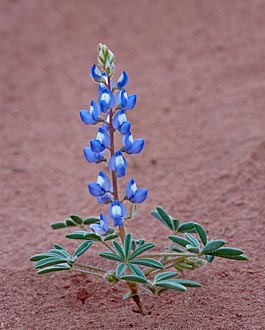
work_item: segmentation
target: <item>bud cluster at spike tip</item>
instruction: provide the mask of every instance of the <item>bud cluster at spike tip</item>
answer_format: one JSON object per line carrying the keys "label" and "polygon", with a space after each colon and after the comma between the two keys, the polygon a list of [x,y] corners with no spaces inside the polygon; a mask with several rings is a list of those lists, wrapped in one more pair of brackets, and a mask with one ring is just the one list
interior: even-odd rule
{"label": "bud cluster at spike tip", "polygon": [[[102,126],[98,128],[97,134],[95,138],[90,140],[89,147],[84,147],[84,155],[86,160],[90,163],[98,163],[105,162],[109,170],[109,175],[102,171],[99,172],[96,182],[92,182],[88,184],[88,190],[91,195],[97,198],[98,204],[109,204],[107,213],[109,218],[113,220],[113,226],[122,226],[128,213],[124,204],[125,201],[135,204],[144,202],[147,197],[148,192],[146,188],[142,188],[138,189],[133,178],[128,181],[123,196],[118,200],[114,198],[113,185],[110,180],[112,171],[116,178],[120,178],[125,177],[128,164],[124,154],[137,154],[141,152],[144,146],[144,139],[133,139],[131,131],[131,124],[127,117],[127,112],[133,110],[136,104],[137,99],[135,94],[128,95],[125,88],[128,84],[128,75],[124,70],[115,83],[112,79],[115,67],[114,60],[114,55],[110,49],[104,44],[99,44],[99,48],[98,61],[99,67],[95,64],[91,67],[90,74],[91,78],[98,84],[98,94],[97,102],[92,99],[89,110],[84,109],[80,111],[80,118],[83,123],[87,125],[94,125],[101,124]],[[109,224],[107,216],[102,213],[100,216],[100,223],[91,225],[92,232],[100,236],[107,235],[110,230]],[[123,146],[117,150],[113,150],[114,143],[111,139],[115,135],[119,135]]]}

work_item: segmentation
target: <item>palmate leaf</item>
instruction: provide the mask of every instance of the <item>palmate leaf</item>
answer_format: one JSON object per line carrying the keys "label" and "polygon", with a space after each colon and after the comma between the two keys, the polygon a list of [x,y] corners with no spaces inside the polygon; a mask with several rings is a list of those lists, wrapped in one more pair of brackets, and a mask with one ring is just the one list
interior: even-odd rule
{"label": "palmate leaf", "polygon": [[148,258],[140,258],[131,260],[130,261],[131,264],[135,264],[149,267],[157,269],[162,269],[164,268],[163,264],[158,261],[154,259]]}
{"label": "palmate leaf", "polygon": [[222,247],[212,252],[211,251],[211,255],[229,259],[240,260],[248,260],[248,257],[245,255],[243,250],[235,248],[226,247]]}
{"label": "palmate leaf", "polygon": [[71,266],[67,263],[63,263],[59,264],[43,268],[38,271],[37,274],[43,274],[51,272],[66,270],[72,269],[71,268]]}
{"label": "palmate leaf", "polygon": [[166,226],[171,230],[173,230],[173,224],[172,224],[170,220],[170,222],[166,222],[160,215],[158,211],[154,210],[153,210],[149,213],[158,220],[164,225]]}
{"label": "palmate leaf", "polygon": [[156,208],[157,211],[164,223],[169,229],[174,230],[174,229],[171,216],[167,214],[167,213],[163,208],[159,207]]}
{"label": "palmate leaf", "polygon": [[61,244],[54,243],[54,245],[55,249],[60,250],[64,250],[63,246],[59,245]]}
{"label": "palmate leaf", "polygon": [[81,256],[82,254],[88,250],[93,243],[93,241],[91,240],[87,240],[89,241],[86,241],[79,245],[79,246],[75,251],[73,255],[73,258]]}

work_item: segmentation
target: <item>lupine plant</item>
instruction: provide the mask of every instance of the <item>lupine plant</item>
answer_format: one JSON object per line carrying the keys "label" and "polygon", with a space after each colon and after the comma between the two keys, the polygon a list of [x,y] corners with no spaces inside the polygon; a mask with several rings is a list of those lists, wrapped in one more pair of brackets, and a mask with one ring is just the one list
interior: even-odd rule
{"label": "lupine plant", "polygon": [[[144,142],[143,138],[133,139],[131,123],[127,118],[132,114],[136,104],[136,94],[128,95],[125,88],[128,84],[128,75],[124,70],[117,81],[113,81],[114,69],[114,55],[106,45],[99,44],[98,65],[93,65],[90,71],[91,79],[98,84],[98,99],[91,101],[89,110],[80,110],[80,120],[87,125],[99,125],[95,139],[90,139],[90,145],[84,148],[84,156],[87,162],[101,166],[105,163],[104,172],[101,168],[95,181],[88,184],[88,191],[102,206],[102,213],[97,216],[81,217],[74,214],[64,221],[51,223],[52,229],[79,227],[79,230],[66,234],[66,238],[83,241],[71,255],[62,245],[56,244],[48,252],[37,254],[31,257],[31,261],[36,262],[34,267],[39,275],[51,272],[71,270],[100,278],[114,285],[125,283],[129,290],[122,298],[126,299],[131,298],[136,304],[140,313],[144,315],[149,314],[143,305],[140,296],[145,293],[157,296],[169,290],[184,292],[190,287],[200,287],[200,283],[194,281],[180,278],[183,270],[193,270],[207,263],[212,263],[215,257],[219,257],[237,260],[248,260],[242,249],[225,247],[225,241],[221,239],[209,240],[205,230],[198,222],[190,221],[181,223],[178,219],[171,216],[160,206],[150,212],[153,217],[168,229],[169,234],[165,239],[166,243],[165,250],[157,252],[155,243],[146,241],[142,238],[134,238],[131,233],[126,233],[126,223],[132,220],[136,213],[136,206],[146,200],[148,192],[146,188],[138,188],[134,178],[125,178],[128,165],[127,156],[138,154],[143,150]],[[81,262],[79,258],[84,254],[90,252],[94,245],[101,245],[104,250],[98,254],[99,258],[98,264],[94,265]],[[109,259],[111,264],[110,269],[104,269],[104,263],[100,258]]]}

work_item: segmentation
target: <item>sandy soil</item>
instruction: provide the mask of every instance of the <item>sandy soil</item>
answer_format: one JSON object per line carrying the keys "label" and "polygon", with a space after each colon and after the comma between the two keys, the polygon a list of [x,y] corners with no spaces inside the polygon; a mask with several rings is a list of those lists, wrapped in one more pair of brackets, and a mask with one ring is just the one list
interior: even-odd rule
{"label": "sandy soil", "polygon": [[[252,330],[264,329],[264,283],[265,149],[265,75],[265,2],[261,0],[244,1],[234,0],[212,1],[208,0],[180,1],[159,0],[115,1],[7,0],[1,2],[0,34],[1,38],[1,65],[0,69],[1,113],[0,127],[1,131],[1,198],[0,202],[1,240],[1,252],[0,329],[11,330],[84,329],[215,329]],[[220,260],[195,272],[185,274],[186,278],[200,281],[204,287],[181,294],[170,293],[156,300],[146,297],[144,301],[153,314],[144,318],[132,311],[132,302],[119,300],[126,290],[74,273],[55,273],[44,276],[37,276],[29,260],[30,255],[49,249],[54,241],[72,249],[77,244],[64,238],[64,231],[53,231],[48,227],[51,222],[64,219],[68,214],[75,213],[85,216],[99,213],[99,207],[87,192],[87,182],[94,180],[98,170],[98,166],[91,166],[83,160],[82,150],[95,133],[79,121],[79,110],[88,107],[91,99],[96,97],[96,85],[89,80],[89,68],[96,61],[97,45],[100,41],[106,43],[116,53],[117,75],[125,68],[130,76],[129,92],[138,95],[138,106],[130,116],[135,137],[145,137],[146,145],[143,154],[131,158],[129,172],[139,184],[149,189],[149,200],[139,208],[139,216],[130,227],[136,237],[144,237],[163,246],[163,236],[168,232],[149,216],[149,211],[160,204],[173,215],[184,220],[197,219],[205,226],[211,238],[224,238],[228,244],[240,247],[251,257],[248,263]],[[86,290],[89,294],[84,304],[78,298],[79,291]]]}

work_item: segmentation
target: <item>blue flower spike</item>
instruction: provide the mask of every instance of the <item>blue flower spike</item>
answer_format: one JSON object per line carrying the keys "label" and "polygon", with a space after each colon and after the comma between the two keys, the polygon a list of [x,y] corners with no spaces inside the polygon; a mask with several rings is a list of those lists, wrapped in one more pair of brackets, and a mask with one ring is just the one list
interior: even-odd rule
{"label": "blue flower spike", "polygon": [[103,119],[99,116],[100,112],[98,106],[96,102],[92,100],[91,102],[90,109],[89,111],[85,110],[81,110],[80,113],[80,117],[83,123],[87,124],[88,125],[92,124],[92,125],[96,124]]}
{"label": "blue flower spike", "polygon": [[88,188],[89,191],[92,196],[97,196],[95,197],[101,196],[110,191],[111,191],[111,184],[109,179],[107,175],[102,171],[101,170],[98,174],[97,181],[96,183],[89,183]]}
{"label": "blue flower spike", "polygon": [[102,214],[100,214],[100,224],[91,224],[90,227],[95,234],[99,236],[104,236],[108,234],[111,229],[108,224],[108,220],[106,216]]}
{"label": "blue flower spike", "polygon": [[115,226],[122,226],[123,224],[123,217],[124,219],[127,215],[127,211],[124,205],[120,202],[116,200],[115,200],[110,204],[109,209],[109,217],[113,219],[114,225]]}
{"label": "blue flower spike", "polygon": [[104,156],[104,151],[99,153],[94,152],[89,148],[85,147],[83,150],[85,158],[89,163],[99,163],[103,161],[106,161],[106,158]]}
{"label": "blue flower spike", "polygon": [[115,86],[116,89],[121,89],[127,86],[128,82],[128,76],[126,72],[127,71],[123,71],[123,72],[119,78]]}
{"label": "blue flower spike", "polygon": [[117,151],[111,158],[109,161],[108,165],[110,170],[115,171],[117,177],[121,177],[125,176],[127,167],[127,163],[121,152],[122,151]]}
{"label": "blue flower spike", "polygon": [[124,146],[121,151],[125,151],[127,153],[132,154],[136,154],[141,152],[144,146],[144,139],[138,139],[134,140],[132,135],[130,132],[123,137],[123,142]]}
{"label": "blue flower spike", "polygon": [[137,186],[133,178],[131,179],[130,179],[126,186],[126,199],[127,199],[133,203],[140,203],[144,202],[147,197],[148,192],[146,188],[137,189]]}
{"label": "blue flower spike", "polygon": [[128,134],[130,131],[131,123],[128,121],[127,120],[124,110],[121,110],[117,111],[113,118],[112,125],[114,129],[118,129],[121,134],[124,135]]}
{"label": "blue flower spike", "polygon": [[97,134],[96,139],[94,139],[90,140],[90,146],[92,151],[96,153],[99,153],[103,151],[110,146],[110,137],[106,130],[104,128],[100,127]]}
{"label": "blue flower spike", "polygon": [[109,109],[109,108],[113,107],[115,103],[115,99],[112,93],[109,89],[105,88],[101,89],[98,99],[99,105],[100,103],[100,108],[101,112],[106,113]]}

